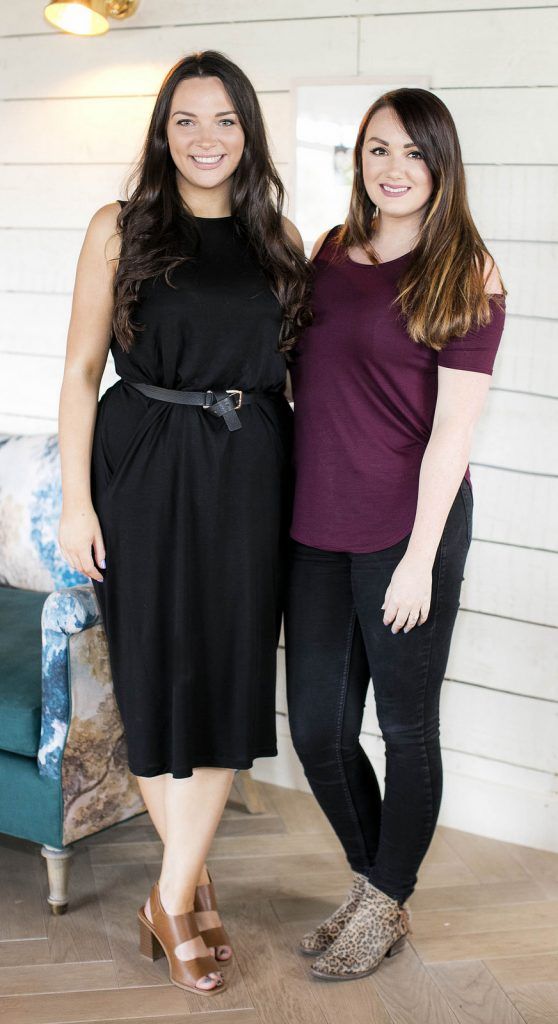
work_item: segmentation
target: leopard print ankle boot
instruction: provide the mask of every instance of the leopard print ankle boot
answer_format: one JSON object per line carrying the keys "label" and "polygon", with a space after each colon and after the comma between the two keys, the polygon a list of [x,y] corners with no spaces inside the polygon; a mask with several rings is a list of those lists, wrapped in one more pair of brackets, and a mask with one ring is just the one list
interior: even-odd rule
{"label": "leopard print ankle boot", "polygon": [[363,875],[353,870],[353,884],[345,900],[339,908],[325,920],[312,932],[305,934],[300,941],[299,948],[302,953],[313,956],[328,949],[341,933],[352,917],[358,907],[367,880]]}
{"label": "leopard print ankle boot", "polygon": [[357,909],[340,935],[324,954],[311,965],[312,973],[321,978],[341,980],[349,980],[365,976],[376,970],[385,956],[391,957],[402,949],[406,940],[406,934],[411,931],[409,912],[393,899],[364,879],[364,890]]}

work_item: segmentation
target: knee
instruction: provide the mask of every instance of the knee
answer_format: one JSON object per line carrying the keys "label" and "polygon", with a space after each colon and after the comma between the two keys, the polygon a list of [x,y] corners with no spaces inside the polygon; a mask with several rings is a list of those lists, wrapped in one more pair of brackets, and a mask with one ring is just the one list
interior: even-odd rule
{"label": "knee", "polygon": [[439,723],[439,716],[435,715],[427,719],[410,722],[403,722],[393,721],[381,723],[381,732],[387,749],[404,754],[415,749],[421,749],[430,744],[439,745],[440,738]]}
{"label": "knee", "polygon": [[307,714],[304,718],[291,716],[290,723],[291,736],[294,748],[298,756],[303,763],[318,760],[325,753],[334,749],[335,745],[335,739],[333,731],[323,724],[312,720],[311,716]]}
{"label": "knee", "polygon": [[294,748],[299,758],[304,765],[322,765],[348,761],[353,757],[357,756],[359,747],[359,733],[345,729],[339,734],[338,723],[334,720],[330,721],[318,719],[309,712],[302,718],[291,718],[290,722],[291,736]]}

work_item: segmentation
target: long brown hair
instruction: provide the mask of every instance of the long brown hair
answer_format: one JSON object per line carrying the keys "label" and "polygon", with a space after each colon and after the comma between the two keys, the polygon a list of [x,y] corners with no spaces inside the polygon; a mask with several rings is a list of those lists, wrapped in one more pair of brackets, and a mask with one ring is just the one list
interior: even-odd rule
{"label": "long brown hair", "polygon": [[169,278],[172,270],[194,256],[199,243],[199,235],[194,218],[179,194],[174,163],[168,146],[167,127],[172,97],[178,84],[186,78],[212,76],[220,79],[238,115],[245,137],[243,153],[231,181],[231,211],[235,218],[235,227],[250,243],[283,310],[279,349],[284,352],[292,347],[300,331],[311,319],[309,300],[310,267],[306,258],[289,240],[283,225],[284,188],[270,156],[262,114],[255,90],[242,70],[223,54],[209,50],[192,54],[177,62],[165,77],[155,103],[141,156],[127,180],[126,195],[135,185],[129,199],[117,216],[117,227],[122,239],[120,257],[114,281],[113,333],[124,351],[129,351],[134,341],[134,332],[144,327],[131,321],[142,280],[164,274],[165,282],[174,288]]}
{"label": "long brown hair", "polygon": [[[341,252],[352,246],[362,246],[373,264],[380,262],[373,246],[377,207],[369,197],[364,184],[362,166],[362,151],[369,123],[374,114],[382,108],[391,108],[407,133],[421,152],[432,175],[433,189],[425,209],[411,264],[399,280],[396,301],[405,320],[408,333],[414,341],[440,351],[452,336],[462,336],[473,328],[489,323],[491,319],[489,296],[484,286],[485,257],[494,262],[474,224],[467,200],[465,175],[456,127],[448,108],[434,93],[420,88],[400,88],[384,93],[366,112],[360,125],[354,151],[354,177],[349,210],[345,223],[334,238]],[[502,302],[507,292],[502,284],[503,295],[494,301]]]}

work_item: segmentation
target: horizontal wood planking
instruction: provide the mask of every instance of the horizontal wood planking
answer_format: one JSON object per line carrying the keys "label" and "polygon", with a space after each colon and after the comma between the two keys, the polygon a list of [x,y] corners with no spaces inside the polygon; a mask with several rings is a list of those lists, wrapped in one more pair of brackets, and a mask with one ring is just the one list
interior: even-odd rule
{"label": "horizontal wood planking", "polygon": [[558,273],[558,243],[539,243],[535,241],[512,241],[484,239],[488,244],[493,257],[505,276],[505,283],[509,293],[506,299],[507,308],[512,314],[554,319],[558,319],[558,295],[550,284]]}
{"label": "horizontal wood planking", "polygon": [[472,466],[471,470],[474,494],[473,535],[476,539],[543,549],[558,552],[558,517],[548,516],[549,509],[558,508],[558,478],[521,474],[480,466]]}
{"label": "horizontal wood planking", "polygon": [[491,164],[471,164],[466,167],[467,190],[472,214],[481,236],[494,239],[537,240],[541,242],[558,242],[558,210],[555,204],[544,201],[544,197],[556,195],[558,191],[558,166],[518,166]]}
{"label": "horizontal wood planking", "polygon": [[40,231],[19,230],[0,230],[0,280],[2,291],[16,291],[52,294],[63,294],[73,291],[78,257],[83,241],[83,231],[56,230]]}
{"label": "horizontal wood planking", "polygon": [[558,675],[556,671],[558,635],[553,627],[532,624],[460,609],[455,626],[447,669],[447,677],[468,683],[558,702]]}
{"label": "horizontal wood planking", "polygon": [[[199,23],[277,19],[277,0],[189,0],[186,11],[184,0],[165,0],[164,4],[142,4],[131,20],[109,22],[113,31],[132,31],[160,25],[189,25]],[[413,12],[427,16],[448,9],[447,0],[305,0],[303,5],[297,0],[282,0],[280,17],[289,19],[371,15],[397,17]],[[41,7],[37,8],[36,0],[19,0],[17,8],[6,8],[0,28],[0,37],[14,34],[22,37],[45,33],[51,34],[55,31],[44,19]],[[473,14],[498,7],[529,9],[555,6],[553,0],[506,0],[505,4],[497,4],[491,0],[451,0],[452,10],[464,10]]]}
{"label": "horizontal wood planking", "polygon": [[558,320],[540,319],[508,313],[499,351],[494,368],[492,386],[500,389],[516,390],[558,398]]}
{"label": "horizontal wood planking", "polygon": [[[465,163],[536,164],[558,164],[558,138],[554,137],[550,127],[556,120],[556,87],[514,88],[512,92],[507,88],[462,88],[446,89],[440,87],[433,89],[448,107],[456,123],[463,157]],[[523,134],[517,131],[517,123],[529,124],[536,118],[537,131],[530,133],[527,155]],[[545,132],[547,124],[550,130],[544,139],[539,136],[539,131]]]}
{"label": "horizontal wood planking", "polygon": [[491,615],[496,615],[549,626],[558,627],[558,554],[509,546],[473,541],[467,560],[465,578],[461,593],[461,603],[464,609]]}
{"label": "horizontal wood planking", "polygon": [[[163,25],[190,25],[198,23],[251,21],[264,19],[277,20],[277,0],[190,0],[186,9],[184,0],[165,0],[164,4],[142,4],[131,19],[120,22],[111,19],[111,31],[127,32]],[[397,17],[413,12],[428,15],[448,9],[447,0],[303,0],[281,0],[281,18],[286,19],[361,16],[371,15]],[[39,34],[54,34],[55,30],[44,19],[41,5],[34,0],[18,0],[17,6],[7,6],[2,15],[0,37],[14,35],[22,37]],[[498,6],[493,0],[451,0],[452,10],[468,10],[471,14]],[[526,9],[555,6],[554,0],[506,0],[505,7]]]}
{"label": "horizontal wood planking", "polygon": [[[19,292],[0,292],[0,353],[9,353],[11,357],[23,359],[27,356],[45,359],[48,357],[56,361],[65,359],[66,341],[71,312],[72,296],[70,292],[59,294],[30,294],[25,291]],[[28,372],[23,366],[29,365],[29,373],[33,373],[31,365],[21,363],[22,372]]]}
{"label": "horizontal wood planking", "polygon": [[[558,9],[511,10],[495,6],[491,11],[477,11],[474,18],[467,12],[443,11],[436,15],[436,37],[437,45],[433,46],[433,19],[411,14],[403,14],[396,18],[362,18],[359,73],[379,75],[386,74],[426,74],[431,76],[433,89],[469,86],[482,87],[558,85],[558,68],[551,46],[541,46],[541,40],[548,32],[549,38],[558,31]],[[471,64],[472,59],[475,63],[473,80]]]}
{"label": "horizontal wood planking", "polygon": [[558,448],[553,442],[558,424],[558,405],[555,399],[529,394],[493,390],[489,396],[477,427],[472,449],[472,462],[527,472],[558,475]]}
{"label": "horizontal wood planking", "polygon": [[[357,72],[358,25],[355,19],[341,18],[333,24],[326,19],[266,22],[253,21],[248,34],[244,24],[202,24],[191,27],[158,27],[146,31],[110,32],[93,46],[62,33],[35,36],[32,40],[12,36],[2,43],[3,59],[0,69],[0,98],[10,98],[59,96],[142,95],[158,92],[167,71],[183,54],[208,48],[223,51],[239,64],[258,90],[288,89],[291,78],[297,75],[323,75],[325,67],[330,75],[353,75]],[[28,59],[30,49],[35,57],[31,63]]]}
{"label": "horizontal wood planking", "polygon": [[[234,21],[164,25],[158,20],[153,27],[138,32],[139,22],[129,22],[125,31],[108,33],[101,41],[108,66],[112,62],[115,69],[97,78],[90,64],[98,61],[97,52],[69,46],[62,34],[47,30],[32,37],[34,50],[40,54],[36,72],[21,59],[30,40],[18,34],[5,39],[4,46],[10,68],[22,66],[21,76],[11,70],[0,78],[0,95],[44,95],[46,90],[60,88],[59,76],[51,74],[48,63],[57,64],[65,58],[69,72],[75,74],[75,85],[83,94],[115,92],[143,93],[158,88],[164,71],[184,52],[211,47],[231,53],[253,79],[258,88],[284,88],[284,62],[279,59],[288,47],[293,74],[321,74],[325,65],[330,73],[355,73],[391,76],[412,72],[431,74],[433,87],[469,85],[471,56],[475,54],[476,86],[531,85],[535,67],[538,85],[558,85],[551,47],[540,47],[540,38],[551,38],[557,24],[557,12],[551,6],[517,10],[501,8],[484,11],[450,11],[438,8],[436,19],[438,36],[446,39],[446,44],[432,48],[432,19],[421,13],[400,12],[397,17],[362,16],[358,20],[343,10],[333,23],[328,17],[305,17],[306,9],[291,21],[284,10],[279,20],[261,21],[262,14],[252,7],[247,13],[254,45],[246,43],[245,24],[239,23],[236,11]],[[147,32],[152,60],[146,67],[143,57]],[[117,65],[122,63],[130,64],[125,76]],[[343,54],[352,53],[349,69]],[[312,53],[316,54],[318,64],[312,67]],[[360,33],[357,66],[357,27]]]}

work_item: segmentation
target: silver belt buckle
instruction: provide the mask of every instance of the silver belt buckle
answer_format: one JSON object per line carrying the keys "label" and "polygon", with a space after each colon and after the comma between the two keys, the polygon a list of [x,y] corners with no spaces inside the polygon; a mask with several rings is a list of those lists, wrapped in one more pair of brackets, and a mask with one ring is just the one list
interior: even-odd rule
{"label": "silver belt buckle", "polygon": [[227,389],[225,393],[238,396],[238,403],[234,408],[238,410],[242,407],[243,391],[238,389]]}

